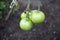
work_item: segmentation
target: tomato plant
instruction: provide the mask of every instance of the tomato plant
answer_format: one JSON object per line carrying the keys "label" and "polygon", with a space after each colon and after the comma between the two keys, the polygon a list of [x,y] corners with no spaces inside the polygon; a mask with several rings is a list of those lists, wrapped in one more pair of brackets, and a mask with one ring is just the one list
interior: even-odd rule
{"label": "tomato plant", "polygon": [[[20,27],[22,30],[28,31],[28,30],[31,30],[32,26],[33,26],[33,23],[39,24],[40,23],[44,22],[45,19],[45,15],[43,11],[39,11],[39,10],[30,10],[29,7],[30,6],[30,0],[28,0],[28,5],[26,10],[29,10],[22,13],[21,15]],[[39,8],[39,9],[41,9]],[[39,6],[40,7],[40,6]]]}

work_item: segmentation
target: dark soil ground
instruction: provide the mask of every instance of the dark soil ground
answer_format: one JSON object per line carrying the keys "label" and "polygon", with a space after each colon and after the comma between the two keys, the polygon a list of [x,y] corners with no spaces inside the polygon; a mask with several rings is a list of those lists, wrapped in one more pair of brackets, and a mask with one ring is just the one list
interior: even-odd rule
{"label": "dark soil ground", "polygon": [[[41,10],[44,11],[45,15],[46,15],[46,19],[44,23],[43,24],[35,25],[34,24],[33,29],[27,32],[24,31],[19,28],[20,15],[22,11],[23,13],[23,9],[24,11],[26,7],[26,4],[25,6],[26,1],[21,1],[21,3],[22,3],[19,11],[14,14],[11,14],[9,20],[7,21],[2,20],[0,23],[0,40],[60,40],[60,0],[41,0],[42,3]],[[32,0],[31,3],[31,7],[29,8],[33,9],[37,9],[37,2],[39,1],[35,0]],[[6,8],[6,10],[7,10],[7,9]],[[21,11],[21,12],[20,13],[20,11]]]}

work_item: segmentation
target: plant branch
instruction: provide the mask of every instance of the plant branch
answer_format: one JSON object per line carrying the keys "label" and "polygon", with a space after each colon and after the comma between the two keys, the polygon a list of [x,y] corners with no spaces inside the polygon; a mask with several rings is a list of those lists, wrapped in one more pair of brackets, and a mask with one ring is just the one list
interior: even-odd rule
{"label": "plant branch", "polygon": [[13,8],[11,8],[8,14],[5,19],[7,21],[11,13]]}
{"label": "plant branch", "polygon": [[30,6],[30,0],[28,0],[28,4],[26,10],[29,10]]}
{"label": "plant branch", "polygon": [[[10,12],[9,10],[8,14],[5,19],[7,21],[11,13],[14,9],[15,5],[19,10],[19,7],[18,0],[12,0],[10,7]],[[16,9],[16,8],[15,7],[15,9]]]}
{"label": "plant branch", "polygon": [[38,2],[38,10],[40,10],[41,2],[40,0]]}

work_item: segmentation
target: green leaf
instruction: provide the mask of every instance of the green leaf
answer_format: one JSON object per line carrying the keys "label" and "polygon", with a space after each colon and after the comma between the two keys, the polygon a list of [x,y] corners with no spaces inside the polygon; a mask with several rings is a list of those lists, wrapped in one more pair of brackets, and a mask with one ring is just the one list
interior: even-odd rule
{"label": "green leaf", "polygon": [[6,3],[2,1],[0,3],[0,8],[1,10],[5,9],[6,5]]}

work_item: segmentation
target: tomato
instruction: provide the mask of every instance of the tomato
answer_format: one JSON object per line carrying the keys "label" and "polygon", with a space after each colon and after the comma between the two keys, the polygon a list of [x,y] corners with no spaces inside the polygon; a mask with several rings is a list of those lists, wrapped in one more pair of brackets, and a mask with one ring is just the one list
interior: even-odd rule
{"label": "tomato", "polygon": [[38,24],[44,22],[45,18],[44,12],[36,10],[32,10],[31,12],[30,19],[31,19],[33,23],[37,23]]}
{"label": "tomato", "polygon": [[21,19],[27,18],[27,14],[29,14],[28,17],[30,14],[31,13],[27,11],[22,13],[21,14]]}
{"label": "tomato", "polygon": [[20,22],[20,28],[25,31],[31,30],[33,25],[31,21],[30,20],[22,19]]}
{"label": "tomato", "polygon": [[27,16],[25,12],[21,13],[21,19],[27,18],[25,17]]}

